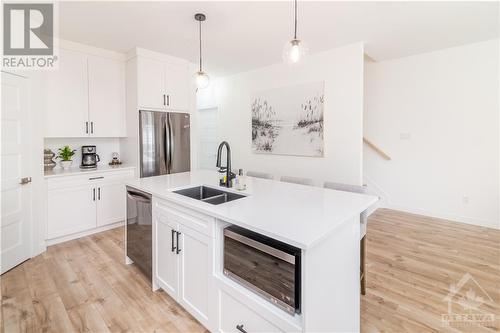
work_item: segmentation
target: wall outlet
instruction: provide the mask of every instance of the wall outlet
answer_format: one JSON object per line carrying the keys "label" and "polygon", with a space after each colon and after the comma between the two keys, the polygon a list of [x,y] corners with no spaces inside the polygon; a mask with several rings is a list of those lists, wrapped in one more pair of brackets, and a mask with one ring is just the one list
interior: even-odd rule
{"label": "wall outlet", "polygon": [[400,139],[403,140],[410,140],[411,138],[411,133],[405,132],[404,133],[400,133]]}
{"label": "wall outlet", "polygon": [[469,197],[467,195],[463,195],[462,199],[462,203],[464,204],[468,204],[469,202]]}

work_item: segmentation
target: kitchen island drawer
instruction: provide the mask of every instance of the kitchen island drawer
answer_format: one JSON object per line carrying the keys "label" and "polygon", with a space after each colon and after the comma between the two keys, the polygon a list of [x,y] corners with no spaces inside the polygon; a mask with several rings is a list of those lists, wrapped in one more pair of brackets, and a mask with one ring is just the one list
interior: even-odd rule
{"label": "kitchen island drawer", "polygon": [[268,333],[273,332],[285,332],[268,321],[224,291],[220,290],[219,294],[220,308],[220,332],[250,333],[257,332],[264,332]]}
{"label": "kitchen island drawer", "polygon": [[215,218],[181,206],[165,200],[154,199],[154,208],[169,221],[179,223],[194,230],[213,238],[215,231]]}

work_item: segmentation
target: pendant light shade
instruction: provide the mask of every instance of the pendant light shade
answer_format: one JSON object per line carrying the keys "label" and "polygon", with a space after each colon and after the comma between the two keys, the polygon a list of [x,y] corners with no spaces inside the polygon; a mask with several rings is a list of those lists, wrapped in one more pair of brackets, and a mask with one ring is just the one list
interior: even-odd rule
{"label": "pendant light shade", "polygon": [[196,13],[194,17],[197,22],[198,20],[199,24],[199,69],[195,74],[195,82],[198,89],[203,89],[208,87],[210,80],[208,74],[203,71],[202,66],[202,30],[201,23],[206,20],[206,18],[205,14],[200,13]]}
{"label": "pendant light shade", "polygon": [[283,60],[288,64],[295,64],[301,62],[307,53],[308,52],[308,48],[304,41],[297,38],[297,0],[294,0],[294,38],[285,44],[283,51]]}
{"label": "pendant light shade", "polygon": [[198,89],[203,89],[208,87],[210,82],[210,78],[209,77],[206,73],[202,71],[198,71],[197,73],[196,71],[195,77],[196,85]]}

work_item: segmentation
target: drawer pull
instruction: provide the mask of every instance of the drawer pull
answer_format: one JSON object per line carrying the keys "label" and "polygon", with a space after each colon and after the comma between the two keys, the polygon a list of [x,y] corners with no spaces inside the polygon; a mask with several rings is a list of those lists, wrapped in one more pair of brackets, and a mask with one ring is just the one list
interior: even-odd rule
{"label": "drawer pull", "polygon": [[97,177],[93,177],[89,178],[89,180],[93,180],[102,179],[104,178],[104,176],[101,176]]}
{"label": "drawer pull", "polygon": [[177,231],[176,232],[176,254],[179,254],[181,251],[179,241],[179,236],[181,233]]}
{"label": "drawer pull", "polygon": [[241,325],[237,325],[236,328],[238,330],[243,333],[247,333],[248,332],[244,329],[244,325],[240,324]]}
{"label": "drawer pull", "polygon": [[174,236],[175,230],[171,229],[171,252],[174,252],[176,250],[176,246],[174,244]]}

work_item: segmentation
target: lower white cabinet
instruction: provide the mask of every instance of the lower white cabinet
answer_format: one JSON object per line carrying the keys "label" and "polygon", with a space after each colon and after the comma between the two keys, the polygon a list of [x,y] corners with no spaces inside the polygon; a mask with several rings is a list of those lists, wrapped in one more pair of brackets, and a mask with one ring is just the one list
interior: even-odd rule
{"label": "lower white cabinet", "polygon": [[[212,327],[212,322],[217,318],[210,318],[211,305],[210,296],[213,291],[213,276],[212,249],[213,239],[207,235],[181,224],[178,220],[185,220],[185,216],[180,211],[178,216],[174,211],[167,211],[160,209],[155,209],[154,213],[155,237],[155,250],[156,254],[155,265],[155,279],[158,285],[163,289],[206,327]],[[201,224],[206,222],[200,220]]]}
{"label": "lower white cabinet", "polygon": [[220,317],[220,332],[235,332],[240,333],[249,332],[285,332],[265,319],[233,297],[223,291],[219,291]]}
{"label": "lower white cabinet", "polygon": [[47,179],[47,210],[47,239],[51,244],[68,239],[64,238],[84,232],[91,233],[94,228],[97,232],[108,225],[125,220],[126,210],[126,194],[124,181],[133,177],[134,173],[133,169],[95,173],[71,175],[52,178]]}
{"label": "lower white cabinet", "polygon": [[178,293],[179,277],[178,279],[179,272],[178,263],[179,259],[175,249],[176,237],[176,231],[177,225],[174,223],[168,223],[168,221],[159,215],[155,222],[155,232],[156,236],[155,240],[157,257],[155,266],[156,270],[156,279],[163,290],[176,300]]}
{"label": "lower white cabinet", "polygon": [[47,238],[51,239],[82,231],[94,228],[96,227],[96,202],[94,198],[95,191],[93,186],[87,184],[80,186],[74,186],[66,188],[57,189],[49,191],[48,196],[48,223]]}
{"label": "lower white cabinet", "polygon": [[126,206],[125,186],[122,180],[118,180],[112,182],[99,184],[97,188],[97,227],[102,226],[122,221],[125,219],[124,213]]}

